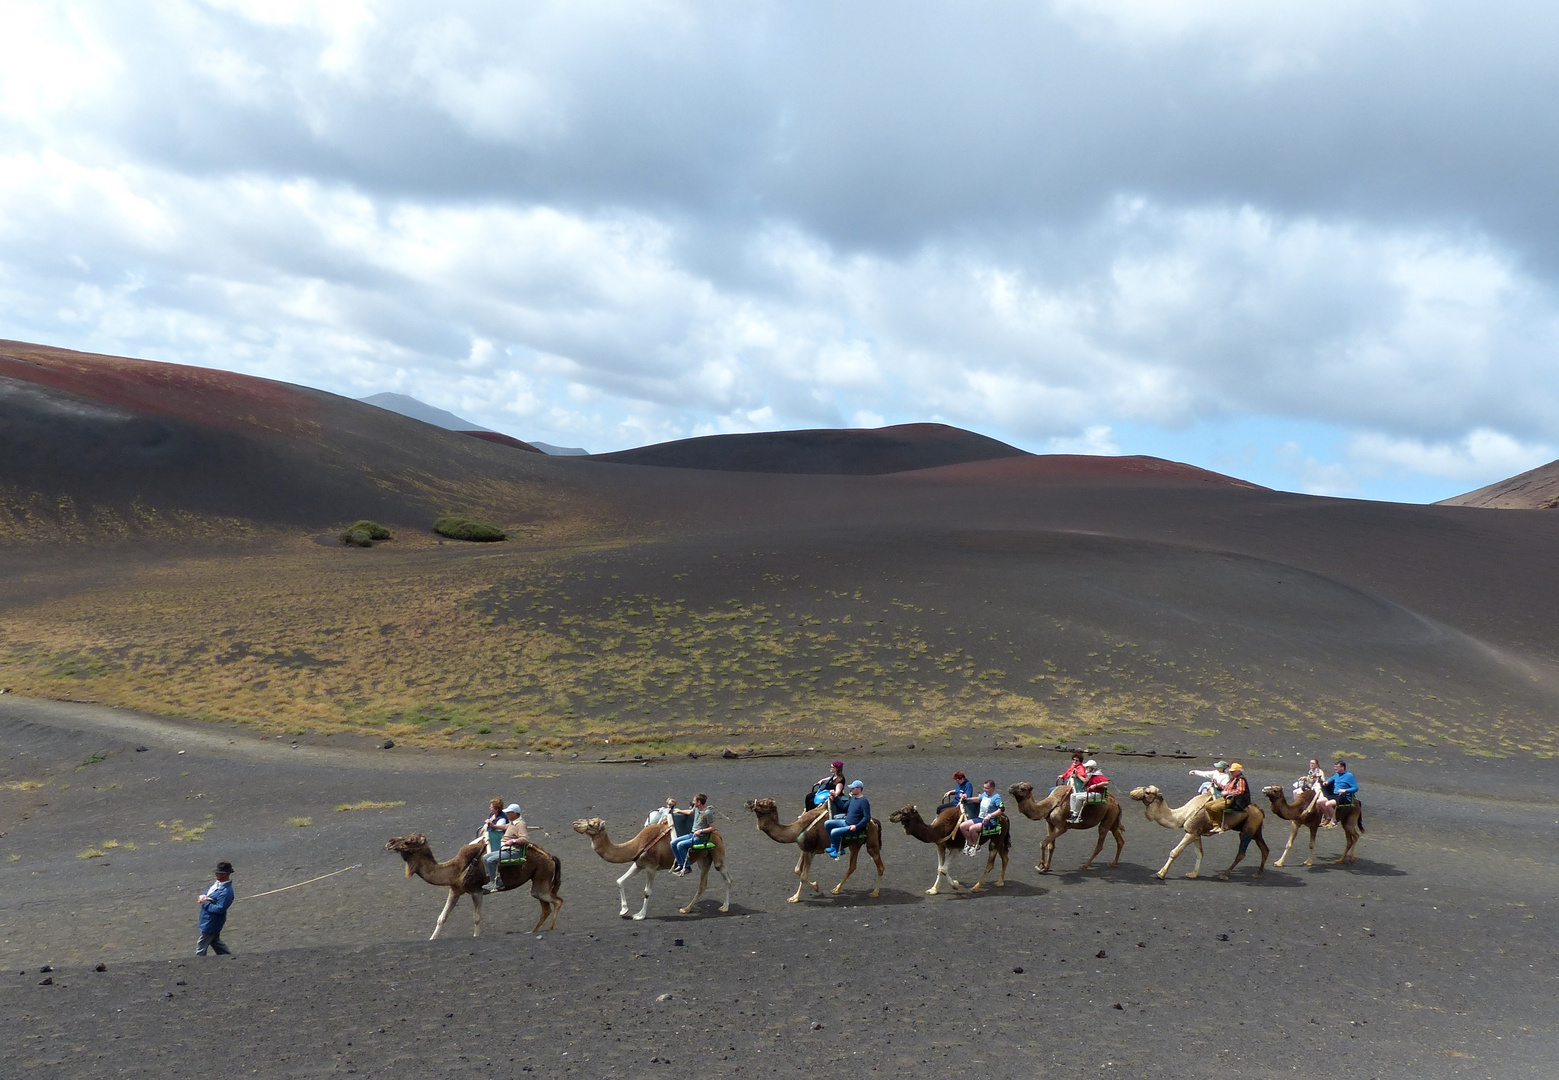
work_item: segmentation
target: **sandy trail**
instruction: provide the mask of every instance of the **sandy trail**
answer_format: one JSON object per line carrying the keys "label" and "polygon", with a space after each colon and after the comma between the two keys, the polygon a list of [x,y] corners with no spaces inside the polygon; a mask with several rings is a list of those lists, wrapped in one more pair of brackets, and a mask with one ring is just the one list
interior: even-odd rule
{"label": "sandy trail", "polygon": [[[859,1075],[1162,1076],[1327,1074],[1365,1077],[1548,1076],[1559,1044],[1554,931],[1559,783],[1547,765],[1468,761],[1437,768],[1360,761],[1369,831],[1355,866],[1272,869],[1258,883],[1249,860],[1229,881],[1152,878],[1176,838],[1126,805],[1126,855],[1119,868],[1037,875],[1038,825],[1019,819],[1009,886],[982,896],[924,897],[935,873],[931,850],[887,826],[883,897],[869,901],[870,876],[859,871],[842,896],[788,905],[793,854],[758,834],[741,802],[769,794],[790,811],[824,759],[676,762],[647,768],[545,763],[530,758],[300,747],[224,731],[198,731],[94,707],[6,699],[0,700],[0,951],[9,970],[0,981],[1,1048],[9,1076],[172,1076],[212,1066],[261,1077],[325,1074],[632,1077],[785,1076],[842,1068]],[[470,837],[489,794],[518,799],[564,866],[565,909],[556,934],[526,935],[537,908],[526,894],[489,901],[484,938],[471,940],[469,907],[457,908],[444,941],[426,943],[442,891],[402,877],[400,860],[380,849],[387,836],[424,830],[442,855]],[[668,793],[686,798],[705,790],[719,813],[736,887],[731,914],[676,915],[694,885],[661,876],[645,923],[618,920],[615,875],[567,826],[576,816],[602,815],[621,839]],[[1054,775],[1056,754],[975,750],[899,753],[852,759],[880,819],[907,802],[932,805],[954,766],[1007,784]],[[218,857],[238,864],[239,897],[226,936],[239,955],[229,962],[191,957],[195,900]],[[1185,764],[1133,759],[1109,763],[1119,791],[1147,782],[1189,796]],[[1257,783],[1288,781],[1296,746],[1282,760],[1246,758]],[[1061,840],[1055,866],[1074,868],[1092,843],[1073,833]],[[364,869],[269,897],[248,897],[356,863]],[[1209,841],[1204,873],[1227,864],[1235,843]],[[383,810],[336,812],[335,805],[365,799],[406,804]],[[1275,859],[1288,828],[1273,820],[1266,833]],[[1336,856],[1342,837],[1323,832],[1317,854]],[[819,881],[831,886],[843,866],[821,859]]]}

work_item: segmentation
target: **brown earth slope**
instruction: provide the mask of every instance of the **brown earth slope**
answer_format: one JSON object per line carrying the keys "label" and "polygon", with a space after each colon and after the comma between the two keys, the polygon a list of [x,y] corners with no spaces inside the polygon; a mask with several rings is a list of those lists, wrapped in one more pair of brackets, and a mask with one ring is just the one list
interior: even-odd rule
{"label": "brown earth slope", "polygon": [[1024,451],[983,435],[940,424],[922,423],[871,429],[821,429],[712,436],[683,440],[593,456],[597,461],[689,469],[769,473],[874,475],[999,458],[1027,456]]}
{"label": "brown earth slope", "polygon": [[1479,507],[1502,509],[1559,509],[1559,460],[1475,490],[1443,501],[1437,505]]}

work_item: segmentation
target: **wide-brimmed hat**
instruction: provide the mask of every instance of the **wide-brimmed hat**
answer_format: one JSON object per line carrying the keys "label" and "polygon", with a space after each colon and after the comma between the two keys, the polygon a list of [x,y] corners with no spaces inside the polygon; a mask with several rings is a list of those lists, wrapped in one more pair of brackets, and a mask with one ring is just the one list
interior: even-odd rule
{"label": "wide-brimmed hat", "polygon": [[232,875],[235,871],[230,861],[219,861],[215,868],[214,872],[218,874],[223,874]]}

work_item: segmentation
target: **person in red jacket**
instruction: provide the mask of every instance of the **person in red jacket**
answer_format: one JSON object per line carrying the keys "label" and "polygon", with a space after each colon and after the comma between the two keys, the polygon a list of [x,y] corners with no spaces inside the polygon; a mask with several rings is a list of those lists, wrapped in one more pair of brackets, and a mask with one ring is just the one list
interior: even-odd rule
{"label": "person in red jacket", "polygon": [[1091,802],[1100,802],[1107,796],[1110,780],[1101,770],[1096,761],[1090,760],[1083,764],[1084,774],[1082,778],[1082,787],[1080,791],[1074,790],[1071,796],[1071,815],[1068,820],[1072,824],[1080,824],[1085,806]]}
{"label": "person in red jacket", "polygon": [[1222,788],[1220,796],[1207,804],[1206,809],[1213,826],[1209,831],[1210,835],[1225,832],[1224,821],[1225,814],[1230,811],[1244,812],[1250,805],[1249,783],[1244,776],[1241,764],[1236,762],[1229,766],[1229,780]]}

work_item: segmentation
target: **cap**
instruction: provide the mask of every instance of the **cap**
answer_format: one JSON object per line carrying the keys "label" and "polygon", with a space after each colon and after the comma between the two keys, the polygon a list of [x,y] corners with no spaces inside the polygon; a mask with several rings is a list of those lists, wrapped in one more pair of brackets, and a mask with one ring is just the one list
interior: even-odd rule
{"label": "cap", "polygon": [[1092,759],[1090,759],[1084,762],[1084,767],[1090,769],[1099,767],[1097,761]]}
{"label": "cap", "polygon": [[235,872],[231,862],[223,860],[216,865],[214,872],[218,874],[224,874],[231,875]]}
{"label": "cap", "polygon": [[1220,759],[1215,762],[1214,765],[1215,769],[1225,770],[1229,769],[1230,765],[1227,761]]}
{"label": "cap", "polygon": [[841,760],[836,760],[831,763],[831,767],[835,769],[842,769],[844,764]]}
{"label": "cap", "polygon": [[504,812],[507,813],[521,814],[521,808],[518,803],[512,803],[504,808]]}
{"label": "cap", "polygon": [[864,784],[860,779],[849,782],[848,788],[851,790],[858,788],[864,788]]}
{"label": "cap", "polygon": [[1231,772],[1242,772],[1243,768],[1241,764],[1236,762],[1228,766],[1228,770]]}

